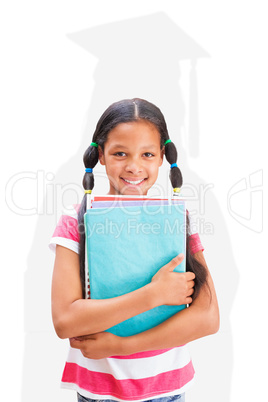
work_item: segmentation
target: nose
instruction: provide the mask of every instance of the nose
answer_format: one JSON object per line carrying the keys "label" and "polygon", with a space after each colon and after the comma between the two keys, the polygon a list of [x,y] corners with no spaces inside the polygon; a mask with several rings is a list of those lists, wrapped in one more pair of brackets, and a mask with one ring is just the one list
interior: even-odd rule
{"label": "nose", "polygon": [[132,159],[128,159],[126,164],[125,169],[127,172],[131,172],[136,174],[142,172],[143,168],[142,167],[142,162],[137,158],[130,158]]}

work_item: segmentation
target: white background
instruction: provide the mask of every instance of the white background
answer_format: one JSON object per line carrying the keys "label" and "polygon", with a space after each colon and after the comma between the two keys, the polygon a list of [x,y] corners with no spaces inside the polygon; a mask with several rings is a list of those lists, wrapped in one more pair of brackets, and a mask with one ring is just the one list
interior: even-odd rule
{"label": "white background", "polygon": [[[1,7],[1,170],[2,204],[1,331],[1,363],[5,369],[2,374],[1,401],[9,398],[25,402],[39,400],[75,401],[75,393],[58,389],[68,342],[56,339],[50,317],[50,284],[53,266],[53,254],[48,251],[47,244],[54,228],[63,198],[78,203],[83,172],[81,144],[87,130],[89,105],[94,96],[98,57],[84,50],[69,39],[67,35],[87,28],[163,12],[179,27],[204,48],[210,56],[198,60],[197,69],[198,107],[200,151],[194,158],[187,149],[189,86],[189,63],[181,62],[180,87],[185,106],[183,129],[186,133],[184,157],[188,165],[181,171],[198,174],[198,184],[211,185],[205,198],[204,216],[213,226],[213,235],[200,234],[206,249],[205,255],[214,278],[222,314],[222,325],[219,333],[205,340],[196,341],[191,347],[197,374],[195,389],[188,392],[187,401],[222,401],[258,401],[266,401],[267,318],[267,260],[265,256],[265,239],[267,232],[264,207],[265,203],[264,185],[267,165],[266,150],[268,81],[267,39],[268,34],[266,5],[264,1],[158,1],[48,1],[41,3],[27,0],[23,2],[12,1]],[[111,95],[102,91],[99,114],[110,104]],[[107,192],[105,179],[100,179],[96,186],[96,192]],[[164,164],[159,183],[165,186],[168,166]],[[161,107],[165,115],[170,107],[166,98]],[[112,93],[114,100],[121,99],[121,93]],[[84,143],[91,141],[91,131]],[[94,115],[92,126],[97,123]],[[129,93],[129,97],[141,95]]]}

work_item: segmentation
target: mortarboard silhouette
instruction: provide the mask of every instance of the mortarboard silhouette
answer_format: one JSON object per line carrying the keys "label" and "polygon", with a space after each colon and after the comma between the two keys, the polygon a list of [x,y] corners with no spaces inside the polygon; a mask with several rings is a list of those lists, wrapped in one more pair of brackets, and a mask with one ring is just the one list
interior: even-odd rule
{"label": "mortarboard silhouette", "polygon": [[[142,97],[153,102],[163,110],[163,105],[168,105],[164,112],[167,122],[175,121],[172,131],[180,133],[180,128],[183,124],[184,114],[184,105],[179,84],[180,74],[180,61],[187,60],[191,62],[189,98],[189,127],[188,148],[191,156],[198,156],[199,142],[198,108],[196,64],[199,58],[209,57],[208,52],[202,48],[199,44],[181,29],[163,12],[98,26],[67,35],[67,37],[99,59],[94,77],[98,85],[98,92],[107,93],[106,104],[99,108],[99,116],[109,103],[109,95],[111,99],[110,103],[121,98]],[[179,141],[179,135],[172,139]]]}

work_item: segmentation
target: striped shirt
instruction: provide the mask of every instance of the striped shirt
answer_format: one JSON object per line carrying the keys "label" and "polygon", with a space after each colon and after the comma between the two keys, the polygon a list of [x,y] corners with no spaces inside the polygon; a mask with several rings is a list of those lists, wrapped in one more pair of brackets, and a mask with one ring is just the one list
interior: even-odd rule
{"label": "striped shirt", "polygon": [[[183,345],[175,348],[146,352],[142,352],[127,356],[114,356],[97,360],[85,358],[79,349],[70,348],[61,381],[62,388],[75,390],[85,397],[95,399],[112,399],[120,401],[142,401],[155,398],[181,394],[189,388],[194,378],[194,370],[187,346]],[[80,205],[75,205],[72,210],[61,216],[49,244],[50,249],[55,251],[57,244],[79,253],[79,238],[77,216]],[[198,233],[192,233],[189,238],[190,252],[193,254],[203,249]]]}

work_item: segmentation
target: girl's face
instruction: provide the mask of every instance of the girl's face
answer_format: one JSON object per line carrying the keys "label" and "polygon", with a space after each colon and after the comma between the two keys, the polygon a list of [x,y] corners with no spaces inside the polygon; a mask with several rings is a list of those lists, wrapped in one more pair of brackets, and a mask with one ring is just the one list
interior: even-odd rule
{"label": "girl's face", "polygon": [[109,132],[107,139],[104,146],[104,153],[99,146],[99,157],[100,163],[106,167],[106,171],[110,184],[110,189],[108,194],[115,195],[145,195],[155,182],[158,176],[158,170],[163,162],[164,148],[160,150],[160,135],[156,127],[151,123],[145,120],[140,120],[136,122],[121,123]]}

